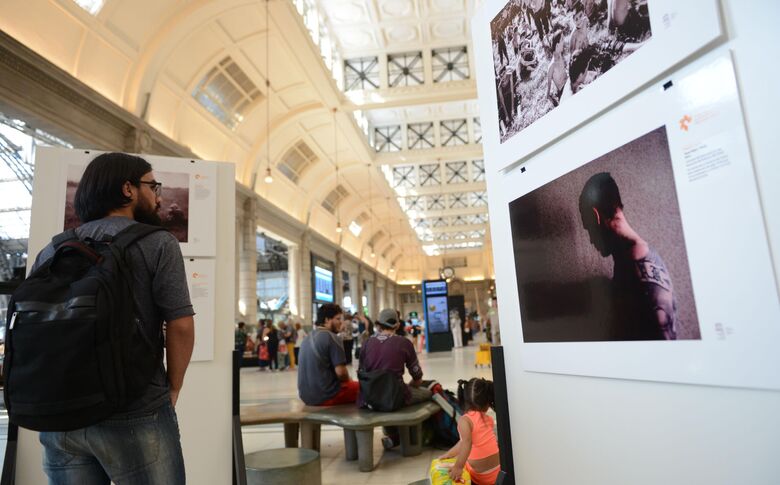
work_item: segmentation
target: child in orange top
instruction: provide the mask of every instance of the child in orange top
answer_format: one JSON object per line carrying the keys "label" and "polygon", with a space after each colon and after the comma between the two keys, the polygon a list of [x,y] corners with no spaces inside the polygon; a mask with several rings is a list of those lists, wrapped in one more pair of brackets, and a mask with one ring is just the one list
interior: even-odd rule
{"label": "child in orange top", "polygon": [[469,471],[473,485],[494,485],[500,471],[499,453],[497,440],[494,430],[494,420],[485,413],[489,408],[494,407],[494,389],[492,381],[479,378],[474,378],[468,381],[458,380],[458,397],[461,407],[465,413],[458,421],[458,428],[460,439],[449,451],[439,458],[443,459],[457,457],[449,473],[450,477],[454,482],[460,479],[464,467]]}

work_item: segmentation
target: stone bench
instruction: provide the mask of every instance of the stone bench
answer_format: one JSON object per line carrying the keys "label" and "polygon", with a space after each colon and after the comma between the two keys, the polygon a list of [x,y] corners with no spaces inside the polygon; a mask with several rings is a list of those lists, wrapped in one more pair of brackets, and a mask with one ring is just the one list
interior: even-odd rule
{"label": "stone bench", "polygon": [[321,485],[321,466],[319,453],[313,450],[300,448],[285,448],[259,451],[245,456],[245,465],[247,473],[247,485],[262,485],[266,484],[283,485]]}
{"label": "stone bench", "polygon": [[416,456],[422,452],[422,422],[440,410],[439,406],[432,401],[408,406],[394,412],[378,412],[357,408],[354,404],[322,407],[307,406],[297,399],[289,399],[241,407],[241,426],[277,423],[284,423],[285,447],[297,447],[299,428],[302,447],[320,451],[320,431],[322,423],[338,426],[344,429],[346,457],[347,461],[358,460],[360,472],[370,472],[374,469],[373,454],[373,428],[392,426],[398,427],[401,440],[401,451],[403,456]]}

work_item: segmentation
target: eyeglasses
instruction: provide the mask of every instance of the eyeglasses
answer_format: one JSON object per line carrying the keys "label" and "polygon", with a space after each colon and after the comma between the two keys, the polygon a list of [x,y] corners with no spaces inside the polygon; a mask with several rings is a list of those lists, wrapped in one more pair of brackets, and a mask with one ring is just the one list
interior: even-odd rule
{"label": "eyeglasses", "polygon": [[152,190],[154,191],[155,195],[159,197],[161,194],[162,183],[157,181],[141,181],[138,183],[142,184],[149,185]]}

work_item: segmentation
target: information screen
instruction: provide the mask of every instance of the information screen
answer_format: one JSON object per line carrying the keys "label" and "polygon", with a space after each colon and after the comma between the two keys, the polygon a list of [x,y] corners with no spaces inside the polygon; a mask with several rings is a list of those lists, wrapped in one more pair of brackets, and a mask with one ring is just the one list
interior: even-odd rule
{"label": "information screen", "polygon": [[426,281],[423,283],[424,309],[428,333],[445,333],[449,332],[449,326],[447,296],[447,282],[439,279],[434,281]]}
{"label": "information screen", "polygon": [[332,303],[334,300],[334,295],[333,272],[327,269],[314,265],[315,300],[325,302]]}

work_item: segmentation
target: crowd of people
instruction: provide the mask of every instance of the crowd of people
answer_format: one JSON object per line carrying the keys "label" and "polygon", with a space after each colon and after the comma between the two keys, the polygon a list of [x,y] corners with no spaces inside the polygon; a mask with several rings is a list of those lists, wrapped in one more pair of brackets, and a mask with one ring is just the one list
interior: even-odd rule
{"label": "crowd of people", "polygon": [[[255,339],[241,322],[236,330],[236,349],[249,351],[256,345],[261,370],[270,369],[284,370],[290,367],[289,348],[294,345],[294,361],[298,368],[297,380],[299,397],[308,406],[352,405],[379,411],[395,410],[381,407],[392,401],[403,407],[432,399],[435,381],[425,381],[418,356],[422,325],[403,319],[397,310],[383,309],[374,322],[361,313],[352,314],[335,304],[324,304],[318,309],[314,326],[310,332],[306,332],[299,323],[279,322],[276,327],[269,320],[261,320]],[[459,442],[440,458],[448,463],[450,477],[456,481],[466,469],[476,485],[494,483],[499,470],[498,447],[492,419],[486,413],[493,405],[493,383],[483,379],[459,380],[458,399],[464,413],[458,422]],[[381,444],[388,450],[400,443],[397,429],[387,427]],[[462,326],[467,340],[480,325],[474,315],[469,314]],[[354,359],[358,361],[357,379],[353,379],[348,370]],[[403,378],[406,371],[411,377],[407,383]],[[379,384],[371,387],[372,380]]]}

